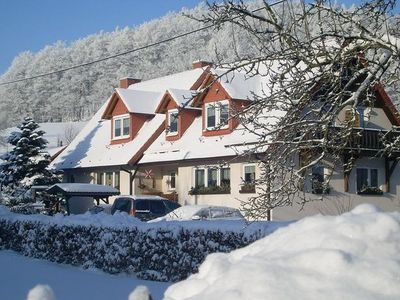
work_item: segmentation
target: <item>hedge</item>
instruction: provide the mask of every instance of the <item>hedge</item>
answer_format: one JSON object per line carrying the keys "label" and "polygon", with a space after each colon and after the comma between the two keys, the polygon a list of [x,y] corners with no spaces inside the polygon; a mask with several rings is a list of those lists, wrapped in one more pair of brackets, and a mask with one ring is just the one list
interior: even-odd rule
{"label": "hedge", "polygon": [[185,228],[182,222],[172,222],[178,224],[172,225],[162,222],[158,225],[144,223],[135,225],[129,224],[115,227],[102,225],[95,222],[91,224],[75,224],[70,221],[62,223],[50,220],[47,216],[38,220],[34,218],[12,217],[13,213],[8,213],[7,217],[0,215],[0,249],[7,249],[15,251],[23,255],[86,268],[96,268],[112,274],[121,273],[136,274],[139,279],[175,282],[184,279],[193,273],[197,272],[199,266],[208,254],[218,252],[228,252],[247,245],[273,231],[278,226],[264,225],[264,230],[259,227],[242,229],[219,229],[207,226],[202,226]]}

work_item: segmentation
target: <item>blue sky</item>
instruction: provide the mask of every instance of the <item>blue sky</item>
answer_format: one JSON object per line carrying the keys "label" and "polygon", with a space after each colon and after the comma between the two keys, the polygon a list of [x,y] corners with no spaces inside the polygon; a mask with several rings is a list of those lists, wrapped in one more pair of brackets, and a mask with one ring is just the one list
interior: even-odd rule
{"label": "blue sky", "polygon": [[[147,0],[143,1],[137,0],[68,0],[64,1],[58,0],[0,0],[0,74],[4,73],[11,64],[14,57],[23,51],[29,50],[36,53],[46,45],[54,43],[59,40],[69,42],[100,31],[112,31],[117,27],[134,26],[164,15],[171,11],[179,11],[182,7],[193,8],[203,0]],[[342,0],[348,4],[357,0]]]}
{"label": "blue sky", "polygon": [[100,31],[112,31],[118,26],[122,28],[126,26],[131,27],[164,15],[171,11],[178,11],[183,7],[191,8],[202,2],[201,0],[148,0],[142,1],[134,0],[10,0],[0,0],[0,74],[4,73],[11,64],[14,57],[23,51],[28,50],[36,52],[46,45],[54,43],[59,40],[69,42]]}

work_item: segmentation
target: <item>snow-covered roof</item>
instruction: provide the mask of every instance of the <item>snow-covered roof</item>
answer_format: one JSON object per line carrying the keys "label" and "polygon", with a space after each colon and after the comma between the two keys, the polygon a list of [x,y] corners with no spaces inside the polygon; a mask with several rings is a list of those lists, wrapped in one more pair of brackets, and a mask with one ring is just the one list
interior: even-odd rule
{"label": "snow-covered roof", "polygon": [[116,88],[115,90],[123,101],[129,112],[141,113],[146,114],[154,114],[156,107],[163,96],[163,92],[155,92],[138,90],[124,89],[120,88]]}
{"label": "snow-covered roof", "polygon": [[57,169],[84,168],[93,167],[126,165],[130,160],[141,148],[148,140],[151,135],[163,124],[165,115],[156,115],[148,121],[146,121],[133,140],[129,142],[115,145],[110,145],[111,139],[111,120],[102,120],[101,117],[111,98],[110,98],[90,121],[87,125],[67,148],[53,161],[52,165]]}
{"label": "snow-covered roof", "polygon": [[194,98],[198,93],[196,90],[191,90],[173,89],[171,88],[167,90],[174,100],[179,107],[185,107],[190,108],[191,103],[193,102]]}
{"label": "snow-covered roof", "polygon": [[136,90],[158,92],[164,92],[168,89],[179,89],[190,90],[194,84],[199,78],[203,73],[206,68],[198,68],[194,69],[157,78],[133,84],[128,87],[129,90]]}
{"label": "snow-covered roof", "polygon": [[253,76],[242,71],[232,71],[228,73],[228,69],[220,68],[212,69],[212,73],[217,76],[220,77],[219,81],[222,86],[231,97],[235,99],[251,100],[254,99],[254,94],[262,96],[265,91],[266,86],[267,88],[268,77],[260,76],[259,75]]}
{"label": "snow-covered roof", "polygon": [[53,185],[47,189],[47,192],[52,193],[62,193],[69,196],[77,195],[82,196],[86,195],[97,196],[105,196],[118,195],[120,192],[116,189],[110,186],[106,185],[91,184],[83,183],[59,183]]}
{"label": "snow-covered roof", "polygon": [[254,143],[258,142],[258,136],[247,131],[244,127],[239,125],[231,134],[216,136],[202,136],[202,117],[198,116],[179,140],[173,141],[166,141],[164,132],[159,136],[145,152],[139,164],[174,161],[207,158],[214,158],[232,156],[243,154],[254,147]]}

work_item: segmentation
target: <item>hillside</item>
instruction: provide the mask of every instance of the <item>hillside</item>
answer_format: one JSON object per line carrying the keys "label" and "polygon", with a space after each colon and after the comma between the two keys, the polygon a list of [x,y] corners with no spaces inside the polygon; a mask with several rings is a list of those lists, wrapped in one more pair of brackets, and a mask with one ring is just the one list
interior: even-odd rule
{"label": "hillside", "polygon": [[[235,52],[245,55],[249,54],[253,51],[245,35],[229,25],[219,31],[207,30],[167,43],[141,51],[99,63],[89,67],[81,68],[34,80],[0,86],[0,128],[11,127],[23,117],[27,115],[31,116],[38,122],[60,122],[88,120],[110,94],[112,90],[118,83],[119,78],[128,76],[136,78],[147,79],[190,68],[193,61],[200,59],[214,61],[222,60],[231,61],[237,57]],[[208,11],[204,5],[193,9],[169,14],[163,17],[133,28],[116,29],[112,32],[100,32],[76,41],[69,45],[60,42],[47,46],[37,53],[25,52],[16,57],[7,72],[0,77],[0,82],[18,78],[22,78],[47,72],[78,64],[138,47],[204,26],[201,22],[192,19],[186,16],[190,14],[199,18]],[[239,42],[234,48],[232,36]]]}

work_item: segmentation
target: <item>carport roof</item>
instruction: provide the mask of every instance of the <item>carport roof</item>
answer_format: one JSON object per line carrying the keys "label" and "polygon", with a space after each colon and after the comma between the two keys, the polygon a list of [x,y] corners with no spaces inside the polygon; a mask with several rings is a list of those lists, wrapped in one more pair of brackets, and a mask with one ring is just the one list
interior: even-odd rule
{"label": "carport roof", "polygon": [[67,197],[76,196],[83,196],[96,198],[100,198],[107,197],[121,194],[118,190],[110,186],[104,185],[91,184],[79,183],[58,183],[48,188],[46,191],[51,194],[62,194]]}

